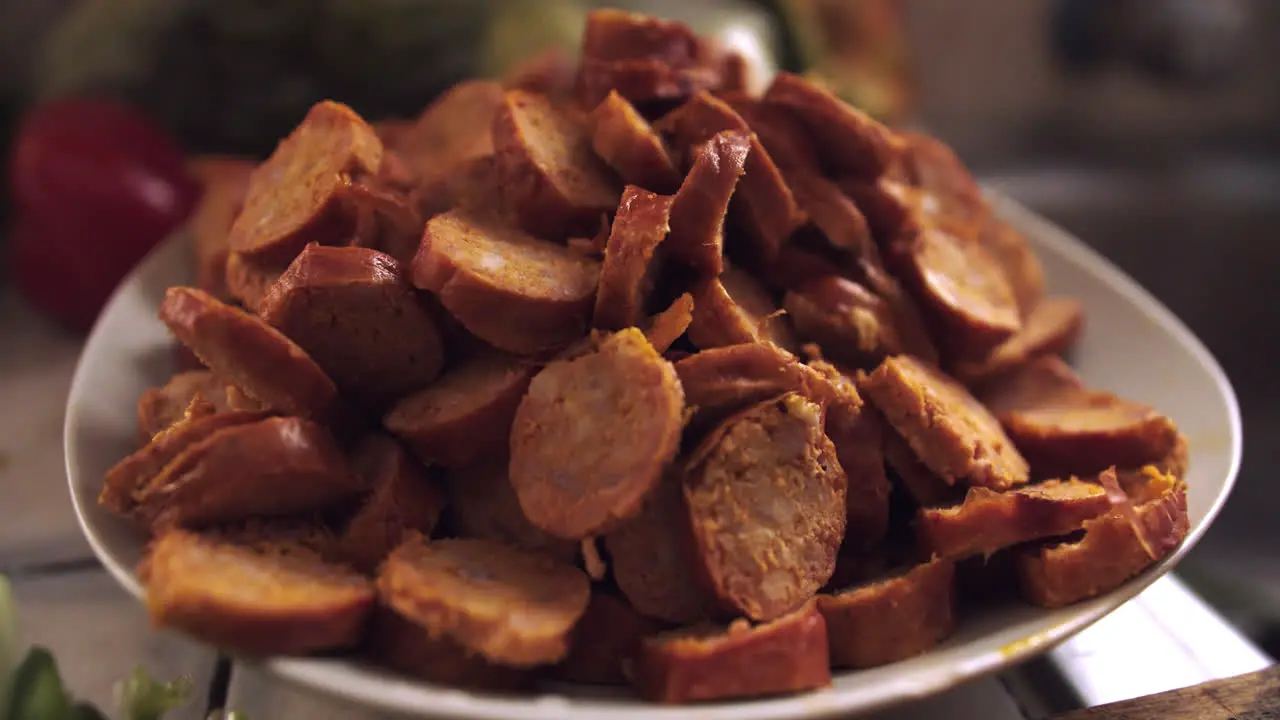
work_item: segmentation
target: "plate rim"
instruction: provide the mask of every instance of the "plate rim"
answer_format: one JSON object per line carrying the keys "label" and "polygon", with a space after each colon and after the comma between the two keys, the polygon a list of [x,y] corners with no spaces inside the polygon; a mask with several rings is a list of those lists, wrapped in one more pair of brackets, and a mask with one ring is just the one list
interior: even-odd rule
{"label": "plate rim", "polygon": [[[859,689],[856,701],[832,688],[805,694],[694,706],[601,704],[597,699],[549,693],[532,697],[489,695],[440,686],[373,670],[366,664],[345,659],[284,658],[237,662],[261,669],[300,688],[321,693],[359,706],[424,718],[467,718],[478,720],[587,718],[606,715],[617,720],[688,717],[704,720],[782,720],[786,718],[828,718],[853,712],[872,712],[930,696],[1048,652],[1128,602],[1173,568],[1191,551],[1215,521],[1233,491],[1241,465],[1243,445],[1242,420],[1237,396],[1227,374],[1203,342],[1164,304],[1110,260],[1071,233],[1000,192],[983,187],[994,213],[1074,264],[1088,270],[1176,339],[1212,380],[1226,407],[1230,440],[1228,469],[1220,490],[1200,521],[1173,553],[1111,592],[1083,602],[1073,616],[1047,630],[1007,645],[998,652],[978,653],[976,660],[963,665],[916,673],[909,684]],[[68,394],[63,430],[63,446],[68,488],[80,530],[100,563],[125,590],[145,605],[145,593],[134,571],[117,562],[89,521],[75,486],[79,474],[72,441],[78,417],[72,410],[86,390],[86,351],[105,330],[102,322],[95,322],[78,359]],[[108,314],[140,268],[186,235],[179,231],[151,251],[112,294],[98,319]]]}

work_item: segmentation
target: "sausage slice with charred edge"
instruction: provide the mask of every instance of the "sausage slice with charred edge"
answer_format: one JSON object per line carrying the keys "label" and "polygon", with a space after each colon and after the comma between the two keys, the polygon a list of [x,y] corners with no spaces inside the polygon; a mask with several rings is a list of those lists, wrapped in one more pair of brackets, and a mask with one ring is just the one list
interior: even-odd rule
{"label": "sausage slice with charred edge", "polygon": [[152,482],[178,457],[190,447],[205,440],[218,431],[237,425],[261,421],[269,415],[264,412],[234,411],[209,415],[185,415],[177,422],[157,434],[145,445],[107,471],[98,502],[112,512],[126,514],[131,513],[137,504],[136,493]]}
{"label": "sausage slice with charred edge", "polygon": [[829,686],[831,681],[825,622],[811,601],[791,613],[767,623],[753,626],[740,618],[726,627],[701,627],[679,630],[647,638],[642,642],[634,664],[633,683],[638,693],[647,700],[669,704],[735,699],[795,693]]}
{"label": "sausage slice with charred edge", "polygon": [[693,452],[684,480],[684,493],[704,578],[725,607],[754,620],[770,620],[795,609],[811,597],[830,577],[846,526],[846,478],[833,445],[823,432],[823,407],[792,392],[749,408],[726,421]]}
{"label": "sausage slice with charred edge", "polygon": [[898,661],[926,652],[953,633],[956,626],[955,564],[952,560],[935,559],[861,585],[817,597],[817,606],[826,621],[831,666],[843,668],[867,668]]}
{"label": "sausage slice with charred edge", "polygon": [[837,184],[813,172],[794,172],[789,175],[788,180],[799,206],[832,247],[859,257],[873,256],[879,253],[866,218],[853,200],[846,196]]}
{"label": "sausage slice with charred edge", "polygon": [[184,531],[171,531],[150,543],[139,574],[146,588],[147,606],[153,625],[179,630],[200,640],[242,656],[294,655],[355,646],[362,636],[376,597],[372,584],[364,577],[344,566],[327,563],[301,548],[280,548],[265,553]]}
{"label": "sausage slice with charred edge", "polygon": [[825,275],[806,282],[785,294],[783,304],[798,336],[819,344],[827,357],[859,367],[872,367],[889,355],[905,354],[913,348],[901,330],[894,310],[885,300],[855,281],[835,275]]}
{"label": "sausage slice with charred edge", "polygon": [[796,173],[821,173],[818,151],[802,122],[792,115],[784,106],[766,104],[761,100],[746,93],[733,92],[719,94],[719,99],[730,106],[746,123],[754,133],[784,176]]}
{"label": "sausage slice with charred edge", "polygon": [[208,370],[192,370],[174,374],[164,386],[149,388],[139,400],[137,408],[139,435],[144,441],[149,441],[162,432],[182,420],[194,400],[209,414],[231,410],[227,381]]}
{"label": "sausage slice with charred edge", "polygon": [[237,252],[230,252],[225,265],[225,284],[229,298],[238,303],[249,312],[256,314],[260,303],[287,267],[287,263],[271,263],[255,260]]}
{"label": "sausage slice with charred edge", "polygon": [[971,387],[1043,355],[1057,355],[1066,351],[1075,341],[1083,329],[1084,317],[1082,304],[1074,298],[1047,298],[1039,303],[1024,319],[1021,330],[996,347],[980,361],[958,362],[953,371],[955,377]]}
{"label": "sausage slice with charred edge", "polygon": [[372,128],[349,107],[330,101],[322,101],[312,107],[303,121],[252,174],[242,211],[231,227],[229,244],[232,251],[259,261],[286,264],[309,242],[332,243],[350,234],[355,224],[352,208],[345,201],[354,176],[376,174],[382,160],[383,146]]}
{"label": "sausage slice with charred edge", "polygon": [[562,680],[587,684],[626,685],[624,668],[631,663],[644,637],[668,629],[665,623],[640,615],[626,600],[599,590],[593,592],[585,613],[574,628],[569,654],[554,670],[555,676]]}
{"label": "sausage slice with charred edge", "polygon": [[343,391],[375,408],[425,385],[437,376],[444,362],[441,333],[402,272],[399,263],[389,255],[365,248],[309,245],[294,261],[259,305],[259,315],[304,349]]}
{"label": "sausage slice with charred edge", "polygon": [[376,662],[400,673],[429,682],[456,688],[497,692],[520,692],[534,689],[537,678],[534,671],[495,664],[472,652],[450,638],[433,634],[429,629],[406,618],[382,603],[376,609],[371,620],[366,646],[369,655]]}
{"label": "sausage slice with charred edge", "polygon": [[1039,259],[1026,238],[1008,223],[991,213],[980,231],[979,239],[1001,266],[1017,301],[1020,313],[1025,319],[1042,300],[1045,293],[1044,271]]}
{"label": "sausage slice with charred edge", "polygon": [[981,554],[989,555],[1001,549],[1024,542],[1072,533],[1082,528],[1085,522],[1108,512],[1112,503],[1106,490],[1098,484],[1073,479],[1067,481],[1051,480],[1000,493],[981,487],[970,487],[963,502],[955,506],[919,509],[915,525],[918,544],[924,554],[956,559]]}
{"label": "sausage slice with charred edge", "polygon": [[359,494],[365,487],[363,480],[351,470],[332,435],[324,428],[303,418],[283,417],[227,426],[188,446],[159,472],[135,490],[133,515],[145,526],[157,531],[177,526],[195,527],[259,516],[280,516],[327,509],[334,504]]}
{"label": "sausage slice with charred edge", "polygon": [[584,30],[581,58],[576,86],[580,102],[587,107],[594,107],[612,90],[634,103],[682,99],[699,90],[718,89],[724,83],[723,68],[716,65],[709,47],[685,25],[627,11],[601,8],[588,13]]}
{"label": "sausage slice with charred edge", "polygon": [[1083,526],[1083,535],[1077,540],[1017,550],[1015,556],[1017,575],[1023,596],[1036,605],[1049,608],[1065,606],[1109,591],[1168,555],[1183,541],[1189,530],[1185,484],[1150,467],[1145,473],[1148,479],[1130,499],[1134,506],[1132,515],[1117,511],[1086,521]]}
{"label": "sausage slice with charred edge", "polygon": [[788,72],[779,72],[763,97],[764,104],[781,106],[801,120],[822,149],[828,165],[835,171],[875,179],[885,172],[894,154],[897,142],[888,128],[844,102],[830,92],[799,76]]}
{"label": "sausage slice with charred edge", "polygon": [[428,222],[421,247],[412,266],[412,284],[436,294],[443,306],[472,334],[503,351],[519,354],[532,354],[566,344],[584,335],[594,303],[600,272],[600,263],[557,244],[538,239],[519,230],[456,210],[433,218]]}
{"label": "sausage slice with charred edge", "polygon": [[714,609],[714,599],[700,584],[697,556],[679,471],[673,468],[650,494],[640,513],[606,535],[605,546],[610,554],[615,581],[632,606],[643,615],[675,623],[692,623],[708,618]]}
{"label": "sausage slice with charred edge", "polygon": [[619,201],[619,187],[607,168],[592,150],[591,139],[585,120],[554,106],[547,97],[520,90],[507,90],[493,120],[493,141],[502,176],[509,186],[521,225],[530,232],[549,239],[561,239],[571,234],[590,231],[602,215],[614,211]]}
{"label": "sausage slice with charred edge", "polygon": [[324,421],[335,421],[339,403],[337,388],[332,380],[301,347],[259,318],[221,302],[206,293],[192,288],[172,287],[167,290],[159,314],[160,318],[181,343],[190,349],[212,370],[230,381],[252,397],[283,413]]}
{"label": "sausage slice with charred edge", "polygon": [[645,337],[658,353],[665,354],[678,339],[685,334],[692,322],[695,305],[692,294],[686,293],[679,297],[665,310],[649,318],[643,329]]}
{"label": "sausage slice with charred edge", "polygon": [[569,539],[582,539],[606,532],[636,513],[678,450],[683,422],[684,394],[673,366],[653,350],[638,329],[630,328],[603,339],[593,351],[549,364],[534,378],[517,411],[510,435],[510,478],[521,505],[531,522],[549,533]]}
{"label": "sausage slice with charred edge", "polygon": [[921,507],[948,505],[960,502],[963,498],[963,490],[939,477],[922,463],[908,444],[896,431],[888,430],[884,434],[883,445],[884,458],[888,467],[892,469],[901,486],[916,504]]}
{"label": "sausage slice with charred edge", "polygon": [[646,305],[655,284],[658,259],[656,254],[670,229],[669,221],[673,197],[655,194],[630,184],[625,188],[605,247],[594,311],[593,325],[599,329],[616,330],[639,325],[645,317]]}
{"label": "sausage slice with charred edge", "polygon": [[429,386],[398,401],[383,418],[383,425],[389,432],[398,437],[424,462],[452,467],[466,465],[496,448],[505,447],[514,415],[537,369],[537,365],[494,351],[484,351],[462,359]]}
{"label": "sausage slice with charred edge", "polygon": [[543,556],[484,540],[451,539],[428,542],[419,537],[408,539],[383,562],[376,584],[383,601],[408,620],[425,628],[434,637],[445,636],[494,663],[516,667],[530,667],[559,661],[566,656],[573,627],[586,610],[590,594],[589,579],[577,569]]}
{"label": "sausage slice with charred edge", "polygon": [[673,134],[681,149],[697,146],[720,132],[735,132],[745,134],[749,143],[743,176],[729,210],[752,244],[750,255],[755,262],[766,263],[773,258],[790,235],[802,222],[802,213],[790,188],[774,160],[744,119],[722,100],[706,92],[699,92],[661,120],[660,127]]}
{"label": "sausage slice with charred edge", "polygon": [[494,155],[494,147],[491,130],[493,119],[503,101],[503,88],[496,82],[485,80],[470,80],[459,83],[436,98],[403,132],[394,146],[423,186],[438,184],[469,161]]}
{"label": "sausage slice with charred edge", "polygon": [[918,299],[922,309],[935,323],[941,334],[941,344],[955,360],[982,357],[1022,329],[1021,317],[1015,296],[1003,270],[994,257],[975,237],[964,236],[935,225],[922,225],[911,228],[891,242],[886,254],[886,262]]}
{"label": "sausage slice with charred edge", "polygon": [[885,359],[878,368],[859,382],[859,388],[877,407],[889,422],[903,437],[924,465],[951,484],[962,481],[974,485],[1003,490],[1025,483],[1029,477],[1029,466],[993,415],[962,386],[936,369],[910,356],[894,356]]}
{"label": "sausage slice with charred edge", "polygon": [[447,500],[444,491],[428,474],[426,468],[394,439],[378,431],[367,435],[357,443],[351,454],[351,466],[370,490],[360,506],[348,520],[338,540],[338,550],[345,559],[359,570],[368,574],[374,574],[379,563],[412,531],[429,536],[439,520]]}
{"label": "sausage slice with charred edge", "polygon": [[750,148],[748,136],[741,132],[726,131],[715,135],[694,148],[692,165],[673,200],[670,217],[671,231],[665,245],[666,250],[675,261],[691,267],[704,276],[718,276],[723,268],[723,238],[724,222],[731,198],[740,180]]}
{"label": "sausage slice with charred edge", "polygon": [[662,138],[632,105],[615,91],[610,91],[609,95],[593,110],[590,116],[593,150],[614,169],[624,182],[657,193],[674,193],[680,185],[681,177]]}
{"label": "sausage slice with charred edge", "polygon": [[764,287],[749,274],[737,268],[725,267],[719,276],[703,282],[693,294],[694,310],[689,332],[689,340],[700,349],[751,343],[769,342],[794,353],[798,345],[787,318],[782,314]]}
{"label": "sausage slice with charred edge", "polygon": [[1086,389],[1065,379],[1075,376],[1057,357],[1046,356],[994,382],[984,392],[987,403],[1038,476],[1094,474],[1111,466],[1134,468],[1159,461],[1173,452],[1178,441],[1178,430],[1172,420],[1145,405],[1118,397],[1109,392]]}
{"label": "sausage slice with charred edge", "polygon": [[507,453],[499,452],[492,457],[480,459],[470,465],[453,469],[446,475],[451,501],[449,510],[454,529],[459,536],[495,541],[523,550],[543,554],[569,564],[577,561],[579,544],[574,541],[553,536],[534,526],[525,516],[509,480]]}

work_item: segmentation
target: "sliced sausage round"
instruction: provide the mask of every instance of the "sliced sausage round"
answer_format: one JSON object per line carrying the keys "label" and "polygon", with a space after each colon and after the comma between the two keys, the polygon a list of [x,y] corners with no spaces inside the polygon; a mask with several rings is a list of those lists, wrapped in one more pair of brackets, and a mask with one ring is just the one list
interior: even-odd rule
{"label": "sliced sausage round", "polygon": [[412,284],[436,294],[443,306],[471,333],[495,347],[515,354],[531,354],[563,345],[585,334],[600,275],[600,263],[577,253],[564,246],[540,240],[518,230],[458,211],[435,216],[428,222],[421,247],[412,265]]}
{"label": "sliced sausage round", "polygon": [[376,408],[430,382],[440,371],[444,359],[441,334],[393,257],[368,248],[309,245],[294,261],[259,305],[259,315],[304,349],[334,381],[340,389],[363,404]]}
{"label": "sliced sausage round", "polygon": [[510,435],[511,460],[509,477],[527,517],[538,527],[562,538],[579,539],[601,534],[635,514],[678,450],[683,421],[684,395],[673,366],[654,351],[637,328],[630,328],[605,338],[594,351],[550,364],[535,377],[517,412]]}
{"label": "sliced sausage round", "polygon": [[330,378],[302,348],[259,318],[223,303],[204,292],[192,288],[174,287],[166,291],[160,310],[160,318],[183,345],[189,348],[212,370],[230,381],[251,396],[284,413],[322,421],[333,420],[339,403],[337,388]]}
{"label": "sliced sausage round", "polygon": [[376,583],[381,597],[391,608],[435,636],[445,636],[491,662],[521,668],[557,662],[566,656],[573,627],[585,611],[590,597],[589,579],[577,569],[548,558],[484,540],[450,539],[428,543],[423,538],[411,538],[398,547],[383,564]]}
{"label": "sliced sausage round", "polygon": [[680,184],[681,177],[662,138],[637,110],[617,92],[613,90],[591,113],[592,147],[599,156],[614,169],[624,182],[658,193],[674,193]]}
{"label": "sliced sausage round", "polygon": [[727,266],[718,277],[705,281],[693,292],[694,312],[689,331],[690,342],[702,349],[750,343],[769,342],[789,351],[795,351],[798,345],[787,317],[779,309],[763,286],[745,271]]}
{"label": "sliced sausage round", "polygon": [[631,184],[625,188],[605,247],[593,319],[594,327],[607,330],[617,330],[640,325],[645,317],[646,305],[652,293],[656,277],[658,259],[656,253],[670,230],[669,221],[672,197],[655,194]]}
{"label": "sliced sausage round", "polygon": [[755,620],[771,620],[799,607],[830,578],[846,526],[846,479],[831,442],[823,432],[823,409],[795,392],[754,406],[726,421],[693,453],[683,486],[700,561],[708,584],[726,607]]}

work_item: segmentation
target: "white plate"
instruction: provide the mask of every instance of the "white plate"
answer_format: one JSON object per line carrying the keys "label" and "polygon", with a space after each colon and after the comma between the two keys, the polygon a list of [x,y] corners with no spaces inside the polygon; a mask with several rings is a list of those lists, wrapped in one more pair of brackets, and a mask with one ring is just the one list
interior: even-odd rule
{"label": "white plate", "polygon": [[[837,674],[832,688],[800,696],[670,709],[644,704],[620,694],[584,690],[526,698],[506,698],[465,692],[406,680],[360,664],[334,659],[275,659],[264,664],[284,679],[369,706],[425,717],[567,720],[604,717],[614,720],[689,717],[702,719],[763,720],[769,718],[819,718],[875,709],[925,696],[1042,653],[1130,599],[1176,563],[1202,535],[1231,491],[1241,454],[1240,418],[1234,392],[1215,360],[1185,326],[1139,286],[1082,243],[1006,199],[992,197],[998,212],[1030,237],[1045,266],[1051,291],[1081,298],[1087,314],[1087,328],[1072,357],[1080,373],[1091,384],[1152,405],[1172,417],[1190,440],[1189,511],[1192,527],[1185,544],[1156,567],[1103,597],[1051,612],[1018,605],[994,608],[962,620],[956,636],[926,655],[870,670]],[[77,368],[68,403],[64,441],[70,488],[83,531],[100,559],[123,586],[141,599],[141,589],[133,572],[143,548],[139,537],[125,522],[102,511],[95,502],[105,470],[134,449],[136,433],[135,403],[145,388],[164,382],[173,370],[170,339],[156,314],[165,287],[190,282],[186,243],[173,240],[152,254],[114,295],[91,335]]]}

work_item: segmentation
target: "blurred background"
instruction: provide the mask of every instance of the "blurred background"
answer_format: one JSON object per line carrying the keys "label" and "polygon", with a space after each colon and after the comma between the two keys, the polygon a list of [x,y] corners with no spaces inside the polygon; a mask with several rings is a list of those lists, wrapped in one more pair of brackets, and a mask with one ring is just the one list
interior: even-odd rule
{"label": "blurred background", "polygon": [[[1269,475],[1280,463],[1280,384],[1275,381],[1280,292],[1271,278],[1280,262],[1280,4],[1270,0],[635,0],[606,3],[678,18],[739,48],[763,73],[778,67],[820,74],[851,101],[889,122],[920,126],[950,142],[982,179],[1076,233],[1153,291],[1197,332],[1225,366],[1243,403],[1245,466],[1225,514],[1183,567],[1182,575],[1274,656],[1280,649],[1280,549],[1272,523],[1280,508],[1280,486]],[[0,331],[0,388],[12,413],[16,392],[60,406],[75,347],[106,291],[131,262],[183,221],[197,193],[181,162],[202,155],[262,156],[322,97],[344,100],[370,119],[413,116],[439,92],[463,76],[501,74],[515,59],[554,45],[573,50],[588,1],[547,0],[0,0],[0,150],[10,157],[23,143],[41,143],[40,161],[66,183],[67,193],[40,198],[20,218],[11,210],[13,190],[32,185],[28,166],[7,171],[0,199]],[[61,489],[60,433],[52,421],[37,440],[55,449],[49,460],[6,460],[0,438],[0,474],[7,516],[20,506],[28,522],[5,520],[0,546],[40,545],[15,530],[76,535]],[[121,152],[140,161],[148,182],[124,176],[138,168],[118,161]],[[79,104],[46,104],[67,97],[92,98]],[[41,511],[46,496],[63,505]]]}

